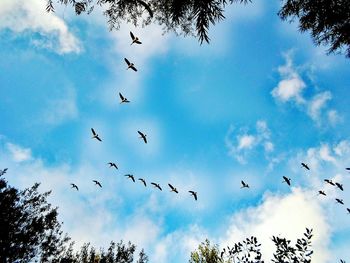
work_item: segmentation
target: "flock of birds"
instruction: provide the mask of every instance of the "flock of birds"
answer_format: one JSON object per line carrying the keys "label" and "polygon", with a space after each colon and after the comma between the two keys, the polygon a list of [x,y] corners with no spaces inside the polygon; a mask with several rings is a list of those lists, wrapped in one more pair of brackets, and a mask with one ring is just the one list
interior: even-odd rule
{"label": "flock of birds", "polygon": [[[334,182],[330,179],[324,179],[324,183],[325,182],[333,186],[338,188],[339,190],[344,191],[344,189],[343,185],[338,182]],[[285,176],[282,176],[283,180],[282,182],[288,184],[286,185],[291,186],[291,179]],[[335,200],[338,204],[343,205],[345,205],[343,199],[337,198],[335,198]],[[249,188],[249,185],[245,182],[242,179],[241,184],[241,188]],[[327,196],[327,195],[324,190],[319,190],[318,192],[318,196],[319,195]],[[305,168],[306,170],[310,170],[309,166],[307,164],[303,163],[301,163],[301,166]],[[346,208],[347,211],[350,215],[350,208]],[[350,168],[345,168],[346,170],[350,172]]]}
{"label": "flock of birds", "polygon": [[[139,38],[135,36],[132,32],[130,32],[130,36],[132,41],[130,45],[134,44],[142,44],[142,43]],[[127,66],[127,70],[131,69],[136,72],[137,72],[137,68],[136,68],[134,63],[130,62],[127,58],[124,58],[125,63],[126,61]],[[140,140],[141,138],[146,145],[148,141],[147,136],[144,132],[138,131],[136,132],[138,133]],[[92,139],[95,139],[101,142],[102,142],[102,140],[99,134],[92,128],[91,129],[92,135]],[[119,92],[120,101],[121,105],[123,103],[129,103],[130,101]],[[170,192],[174,192],[174,193],[178,194],[179,192],[176,187],[175,188],[172,184],[168,183],[169,189],[170,187]],[[196,192],[192,190],[188,191],[191,196],[197,201],[198,197],[197,192]],[[130,174],[123,175],[135,183],[136,181],[134,175]],[[150,184],[154,186],[158,190],[162,191],[162,188],[159,183],[151,182]],[[110,162],[108,163],[110,168],[114,168],[118,170],[118,166],[114,162]],[[147,186],[146,179],[142,178],[138,178],[137,180],[141,182],[146,188]],[[93,180],[93,181],[97,187],[103,188],[100,182],[96,180]],[[78,192],[79,188],[75,183],[71,183],[71,188],[75,188]]]}

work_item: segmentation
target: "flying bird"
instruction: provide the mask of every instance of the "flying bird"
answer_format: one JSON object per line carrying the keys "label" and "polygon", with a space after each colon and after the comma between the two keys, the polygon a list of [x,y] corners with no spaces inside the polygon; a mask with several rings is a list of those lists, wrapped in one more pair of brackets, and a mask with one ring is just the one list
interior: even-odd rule
{"label": "flying bird", "polygon": [[328,179],[325,179],[323,180],[331,185],[335,186],[335,185],[332,180]]}
{"label": "flying bird", "polygon": [[326,193],[324,191],[320,190],[319,192],[318,190],[319,195],[323,195],[326,196]]}
{"label": "flying bird", "polygon": [[342,199],[335,198],[337,199],[335,199],[337,203],[338,202],[340,204],[344,205],[344,203]]}
{"label": "flying bird", "polygon": [[125,62],[126,62],[128,66],[127,70],[128,69],[130,68],[136,72],[137,70],[133,62],[132,64],[128,59],[124,58]]}
{"label": "flying bird", "polygon": [[140,42],[138,37],[134,36],[134,35],[130,30],[130,34],[132,41],[133,42],[129,45],[132,45],[134,43],[138,44],[142,44],[142,42]]}
{"label": "flying bird", "polygon": [[72,187],[70,188],[76,188],[77,191],[79,191],[79,189],[77,185],[73,183],[71,183],[71,185]]}
{"label": "flying bird", "polygon": [[96,180],[93,180],[93,182],[97,185],[102,188],[102,185],[100,184],[101,183]]}
{"label": "flying bird", "polygon": [[305,169],[310,170],[310,169],[307,164],[303,163],[300,164],[305,168]]}
{"label": "flying bird", "polygon": [[145,187],[147,186],[146,183],[146,181],[142,178],[137,179],[139,180],[143,183]]}
{"label": "flying bird", "polygon": [[140,131],[138,131],[138,132],[140,136],[139,138],[142,138],[147,145],[147,140],[146,136],[148,136]]}
{"label": "flying bird", "polygon": [[126,174],[125,176],[129,178],[134,182],[135,182],[134,176],[130,174]]}
{"label": "flying bird", "polygon": [[178,191],[175,187],[168,183],[168,185],[171,189],[171,193],[172,192],[178,193]]}
{"label": "flying bird", "polygon": [[159,184],[152,182],[151,184],[153,185],[161,191],[162,191],[162,189]]}
{"label": "flying bird", "polygon": [[119,96],[121,100],[120,104],[121,103],[129,103],[130,101],[126,98],[120,93],[119,92]]}
{"label": "flying bird", "polygon": [[192,191],[188,191],[194,198],[197,202],[197,192]]}
{"label": "flying bird", "polygon": [[110,168],[113,167],[116,169],[118,169],[117,165],[113,162],[110,162],[108,163]]}
{"label": "flying bird", "polygon": [[0,176],[4,175],[7,171],[9,169],[7,168],[2,169],[4,170],[0,170]]}
{"label": "flying bird", "polygon": [[291,179],[286,177],[287,176],[283,176],[284,181],[282,182],[286,182],[288,185],[289,187],[291,184]]}
{"label": "flying bird", "polygon": [[337,182],[335,184],[341,191],[345,190],[343,188],[343,185]]}
{"label": "flying bird", "polygon": [[241,183],[242,184],[241,188],[249,188],[249,185],[242,180]]}
{"label": "flying bird", "polygon": [[91,129],[93,136],[92,138],[94,138],[100,141],[102,141],[99,137],[99,136],[92,127]]}

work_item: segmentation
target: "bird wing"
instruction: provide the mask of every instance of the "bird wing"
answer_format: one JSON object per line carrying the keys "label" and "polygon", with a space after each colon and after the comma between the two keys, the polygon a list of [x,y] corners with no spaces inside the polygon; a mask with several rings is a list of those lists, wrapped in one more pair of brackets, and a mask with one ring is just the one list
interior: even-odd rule
{"label": "bird wing", "polygon": [[96,135],[96,139],[100,141],[103,141],[97,136]]}
{"label": "bird wing", "polygon": [[119,92],[119,96],[121,100],[124,100],[124,98],[122,94],[120,93]]}
{"label": "bird wing", "polygon": [[175,188],[170,184],[168,184],[171,189],[174,190]]}
{"label": "bird wing", "polygon": [[147,144],[147,138],[144,136],[142,136],[143,139],[146,144]]}
{"label": "bird wing", "polygon": [[136,72],[137,72],[137,69],[133,66],[129,67]]}
{"label": "bird wing", "polygon": [[96,135],[96,133],[94,129],[92,127],[91,130],[94,136]]}
{"label": "bird wing", "polygon": [[143,137],[144,135],[142,132],[138,131],[139,135]]}
{"label": "bird wing", "polygon": [[128,66],[130,65],[130,63],[128,59],[124,58],[124,59]]}
{"label": "bird wing", "polygon": [[156,188],[157,186],[157,184],[153,182],[150,183],[155,186]]}
{"label": "bird wing", "polygon": [[143,43],[137,40],[138,41],[134,41],[136,42],[134,43],[141,44]]}
{"label": "bird wing", "polygon": [[135,38],[134,34],[130,31],[130,35],[133,41]]}

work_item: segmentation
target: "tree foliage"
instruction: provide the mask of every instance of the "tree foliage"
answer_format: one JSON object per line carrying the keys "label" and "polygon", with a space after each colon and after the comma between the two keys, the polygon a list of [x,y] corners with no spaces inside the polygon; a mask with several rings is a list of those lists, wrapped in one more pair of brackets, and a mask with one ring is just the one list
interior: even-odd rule
{"label": "tree foliage", "polygon": [[310,31],[313,39],[317,46],[322,44],[330,46],[329,53],[336,52],[341,52],[344,47],[345,49],[346,56],[350,58],[350,0],[284,0],[284,4],[278,14],[284,20],[293,21],[296,17],[299,21],[299,28],[302,32],[306,31]]}
{"label": "tree foliage", "polygon": [[88,243],[83,245],[79,251],[74,250],[74,242],[68,243],[70,239],[61,229],[61,225],[57,218],[58,214],[58,207],[54,208],[46,201],[51,192],[39,193],[39,184],[37,183],[33,186],[22,191],[8,185],[6,180],[0,175],[0,262],[6,262],[26,263],[30,262],[57,263],[148,263],[148,258],[143,249],[139,252],[138,257],[134,259],[134,255],[136,250],[136,246],[130,243],[124,244],[121,240],[119,243],[111,242],[109,247],[106,252],[103,248],[97,249]]}
{"label": "tree foliage", "polygon": [[42,194],[38,192],[39,183],[30,188],[20,191],[12,187],[8,186],[6,181],[1,176],[0,181],[0,262],[30,262],[37,259],[41,262],[48,262],[58,257],[63,252],[65,243],[68,241],[68,237],[64,235],[61,229],[61,225],[57,218],[57,208],[53,208],[46,199],[51,192],[47,192]]}
{"label": "tree foliage", "polygon": [[[87,243],[82,246],[80,250],[74,253],[73,246],[73,242],[70,245],[58,262],[61,263],[130,263],[134,262],[134,255],[136,248],[136,246],[130,243],[125,244],[121,241],[117,244],[112,241],[106,252],[104,249],[100,249],[99,251],[94,247]],[[148,263],[148,258],[143,249],[138,255],[136,263]]]}
{"label": "tree foliage", "polygon": [[191,263],[212,263],[219,262],[219,249],[217,245],[215,245],[211,246],[210,242],[207,238],[205,241],[201,243],[196,251],[192,252],[191,253],[191,257],[189,261]]}
{"label": "tree foliage", "polygon": [[[210,41],[208,33],[209,28],[225,18],[224,11],[227,5],[235,3],[246,4],[252,0],[150,0],[146,1],[140,0],[57,0],[60,4],[71,5],[74,9],[76,14],[89,13],[93,10],[95,5],[101,6],[107,19],[110,29],[119,28],[120,24],[124,21],[143,26],[155,21],[162,25],[165,31],[172,31],[182,35],[196,35],[201,43]],[[310,31],[313,39],[316,45],[324,44],[330,46],[329,53],[340,52],[344,49],[347,57],[350,57],[350,0],[282,0],[283,5],[278,14],[283,20],[293,21],[296,17],[299,21],[299,27],[301,31]],[[47,11],[54,11],[54,7],[53,0],[47,0]]]}
{"label": "tree foliage", "polygon": [[[198,249],[191,253],[190,263],[264,263],[260,249],[261,244],[258,241],[256,237],[252,236],[240,242],[238,242],[221,250],[218,249],[218,245],[211,245],[209,240],[206,240],[199,245]],[[296,245],[292,245],[290,240],[274,236],[273,235],[272,240],[276,247],[276,251],[273,255],[272,263],[310,263],[313,252],[311,248],[312,229],[306,228],[306,232],[304,233],[304,237],[297,239]]]}
{"label": "tree foliage", "polygon": [[[148,25],[153,19],[164,27],[165,31],[172,31],[179,34],[188,35],[196,35],[201,43],[210,41],[208,34],[210,25],[214,25],[221,20],[225,18],[224,13],[224,9],[228,4],[237,3],[247,3],[252,0],[150,0],[146,2],[141,0],[58,0],[59,3],[66,5],[71,5],[74,9],[77,15],[85,12],[89,13],[93,10],[95,5],[101,6],[107,19],[110,29],[119,28],[120,24],[124,21],[133,23],[135,26],[140,25]],[[53,0],[47,0],[47,11],[54,11]],[[147,16],[143,15],[146,10]]]}

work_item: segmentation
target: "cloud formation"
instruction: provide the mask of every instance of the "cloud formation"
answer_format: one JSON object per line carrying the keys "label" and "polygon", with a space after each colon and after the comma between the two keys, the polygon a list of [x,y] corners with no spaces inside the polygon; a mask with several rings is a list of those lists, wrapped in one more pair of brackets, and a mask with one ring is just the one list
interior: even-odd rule
{"label": "cloud formation", "polygon": [[[271,92],[272,97],[277,101],[283,103],[289,102],[293,105],[297,106],[297,108],[303,111],[319,126],[326,123],[334,125],[340,122],[341,118],[336,110],[331,108],[326,104],[332,100],[332,94],[330,91],[312,92],[301,76],[298,67],[293,65],[292,52],[290,51],[284,54],[285,64],[278,67],[278,71],[281,78],[276,87]],[[304,94],[307,89],[311,96],[309,97]]]}
{"label": "cloud formation", "polygon": [[235,242],[239,242],[252,235],[257,237],[262,244],[262,252],[264,260],[270,260],[273,254],[276,250],[271,238],[273,235],[278,236],[285,237],[292,240],[294,244],[297,238],[301,238],[304,232],[306,227],[314,229],[314,236],[312,239],[312,246],[314,250],[313,261],[320,263],[326,263],[330,258],[330,252],[328,248],[330,240],[330,228],[325,213],[314,197],[314,194],[297,188],[293,188],[292,193],[284,195],[274,194],[266,194],[261,204],[256,207],[251,207],[245,210],[235,213],[232,217],[224,239],[220,242],[223,247],[227,245],[232,246]]}
{"label": "cloud formation", "polygon": [[28,0],[24,1],[18,0],[2,0],[0,3],[0,30],[8,29],[17,34],[23,34],[24,32],[37,33],[32,41],[33,45],[43,48],[51,49],[60,54],[73,53],[79,53],[81,50],[81,45],[79,41],[69,30],[67,25],[63,20],[53,13],[47,13],[45,9],[45,2],[40,0]]}
{"label": "cloud formation", "polygon": [[264,153],[267,154],[274,150],[274,145],[270,138],[270,131],[266,122],[259,119],[256,124],[255,132],[250,132],[244,127],[240,128],[236,134],[234,127],[231,125],[226,135],[225,140],[225,144],[228,150],[229,155],[235,158],[239,162],[243,164],[247,162],[247,158],[250,152],[259,147],[262,147]]}

